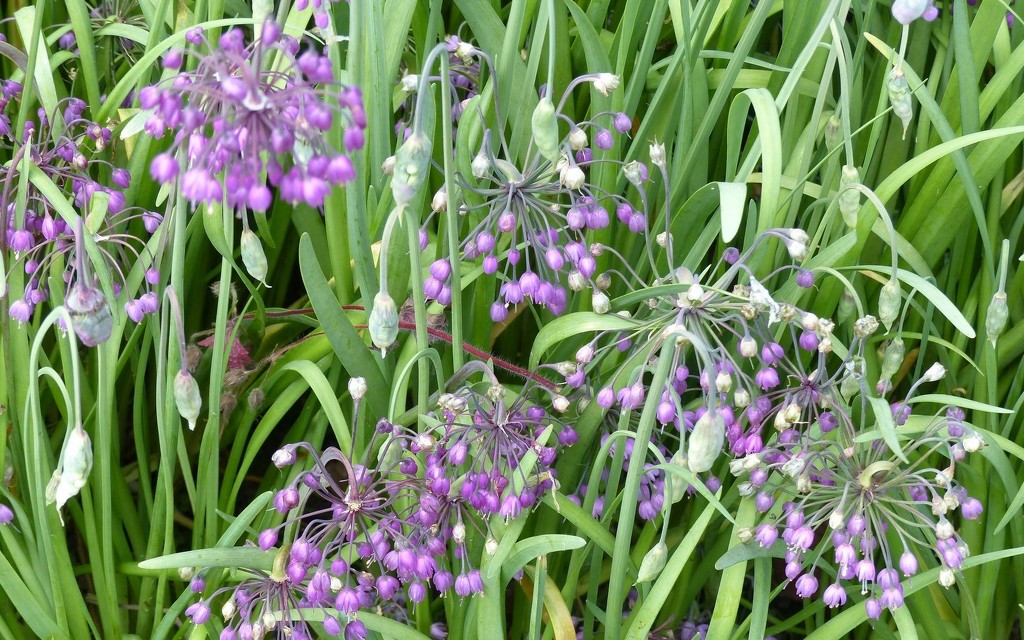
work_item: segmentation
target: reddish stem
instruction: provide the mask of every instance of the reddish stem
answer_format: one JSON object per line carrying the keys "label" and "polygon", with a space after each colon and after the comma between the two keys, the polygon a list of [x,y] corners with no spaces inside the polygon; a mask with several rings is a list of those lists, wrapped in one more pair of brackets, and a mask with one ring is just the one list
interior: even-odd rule
{"label": "reddish stem", "polygon": [[[463,341],[462,347],[465,352],[480,360],[486,361],[490,360],[499,368],[525,379],[529,379],[550,390],[557,391],[559,385],[527,369],[523,368]],[[285,317],[297,315],[306,315],[314,313],[313,308],[302,308],[297,309],[278,311],[269,311],[264,314],[268,317]],[[454,344],[451,334],[437,328],[427,327],[428,334],[449,344]],[[408,331],[414,331],[416,327],[415,323],[399,321],[399,328]],[[365,311],[365,307],[361,305],[341,305],[342,310],[350,310]],[[246,314],[243,319],[252,320],[256,314]],[[366,324],[352,326],[357,329],[368,329]]]}

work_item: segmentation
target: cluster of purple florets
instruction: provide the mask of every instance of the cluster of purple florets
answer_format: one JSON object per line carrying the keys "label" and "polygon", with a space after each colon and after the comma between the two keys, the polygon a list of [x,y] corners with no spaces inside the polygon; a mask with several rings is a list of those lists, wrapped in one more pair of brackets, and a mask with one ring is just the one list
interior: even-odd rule
{"label": "cluster of purple florets", "polygon": [[[190,48],[165,53],[163,65],[179,72],[168,81],[142,90],[139,95],[140,106],[153,111],[145,126],[148,133],[160,139],[168,131],[173,133],[172,148],[154,157],[150,169],[153,178],[164,185],[180,181],[180,195],[194,203],[225,203],[232,208],[266,212],[273,203],[272,186],[286,203],[321,207],[333,186],[346,184],[356,176],[348,153],[363,148],[366,119],[360,90],[353,86],[339,88],[329,58],[309,48],[300,52],[299,41],[284,33],[276,22],[266,21],[254,42],[247,44],[243,30],[235,28],[220,36],[215,44],[208,41],[201,27],[192,29],[185,35]],[[344,150],[335,149],[328,141],[330,130],[342,122]],[[195,61],[194,69],[187,66],[186,61]]]}
{"label": "cluster of purple florets", "polygon": [[[485,535],[487,552],[494,553],[487,519],[494,514],[507,519],[518,517],[554,486],[553,465],[558,448],[575,443],[575,432],[567,425],[548,435],[558,443],[546,447],[539,440],[550,425],[559,423],[521,395],[507,403],[493,385],[487,395],[478,395],[468,388],[441,397],[434,417],[440,422],[434,431],[419,434],[385,420],[378,422],[361,464],[332,446],[321,452],[307,443],[287,445],[272,457],[278,468],[289,468],[305,456],[314,463],[311,469],[299,472],[292,484],[276,493],[272,501],[276,512],[289,517],[283,525],[262,531],[256,542],[263,551],[277,550],[273,571],[250,571],[243,583],[220,589],[190,607],[188,614],[193,623],[203,624],[210,619],[212,602],[224,596],[222,640],[253,637],[277,629],[279,637],[310,637],[309,624],[294,609],[320,609],[323,613],[323,627],[330,636],[344,632],[346,638],[363,638],[367,632],[357,613],[386,602],[421,603],[429,591],[466,597],[483,592],[483,580],[466,545],[474,530]],[[199,594],[206,590],[205,581],[192,580],[192,591]],[[527,468],[530,455],[536,460]]]}
{"label": "cluster of purple florets", "polygon": [[[65,194],[82,219],[90,216],[90,236],[112,277],[113,294],[119,296],[129,270],[141,259],[147,265],[142,292],[124,303],[127,316],[136,322],[158,309],[158,299],[152,288],[160,278],[154,255],[147,248],[148,235],[155,233],[162,219],[159,214],[127,207],[124,192],[132,185],[132,177],[128,170],[102,159],[98,156],[112,144],[112,130],[85,117],[86,103],[78,98],[65,99],[51,115],[40,107],[34,120],[28,120],[16,136],[3,109],[21,96],[21,85],[5,80],[0,86],[0,140],[11,145],[12,163],[0,168],[0,205],[7,214],[3,242],[28,277],[23,296],[9,305],[9,316],[20,322],[29,322],[36,306],[48,298],[49,269],[57,264],[64,270],[60,276],[68,287],[67,306],[75,316],[74,302],[84,295],[94,301],[86,306],[110,314],[95,276],[96,268],[86,250],[81,222],[69,221],[32,182],[28,185],[24,216],[15,215],[19,175],[25,159],[36,167]],[[140,218],[146,235],[138,235],[129,222]],[[102,218],[93,219],[98,197],[104,199]],[[79,333],[87,345],[93,342],[91,335]]]}

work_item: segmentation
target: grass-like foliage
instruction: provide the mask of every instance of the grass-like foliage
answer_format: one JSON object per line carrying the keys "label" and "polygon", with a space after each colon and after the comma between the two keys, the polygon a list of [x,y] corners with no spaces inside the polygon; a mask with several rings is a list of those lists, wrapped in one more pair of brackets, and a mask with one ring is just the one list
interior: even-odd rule
{"label": "grass-like foliage", "polygon": [[1014,0],[64,0],[7,2],[0,35],[0,638],[441,639],[1021,639],[1024,562],[1024,255],[1024,33]]}

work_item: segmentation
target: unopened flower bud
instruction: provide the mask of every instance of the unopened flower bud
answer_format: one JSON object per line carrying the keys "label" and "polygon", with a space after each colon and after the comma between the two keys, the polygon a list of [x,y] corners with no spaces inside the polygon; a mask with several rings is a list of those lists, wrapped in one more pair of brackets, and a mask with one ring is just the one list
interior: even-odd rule
{"label": "unopened flower bud", "polygon": [[963,447],[967,452],[972,453],[979,451],[984,445],[984,441],[976,434],[972,433],[963,437],[962,442]]}
{"label": "unopened flower bud", "polygon": [[195,567],[180,567],[178,570],[178,575],[181,580],[186,582],[191,580],[195,574]]}
{"label": "unopened flower bud", "polygon": [[909,86],[904,73],[896,67],[890,74],[887,83],[888,94],[894,113],[900,120],[903,125],[903,137],[905,138],[909,125],[913,118],[913,108]]}
{"label": "unopened flower bud", "polygon": [[717,374],[715,382],[718,392],[723,393],[728,393],[732,387],[732,377],[726,372],[722,371]]}
{"label": "unopened flower bud", "polygon": [[843,165],[841,172],[839,190],[839,208],[845,223],[850,227],[856,227],[858,215],[861,204],[861,192],[855,188],[860,182],[859,172],[855,166]]}
{"label": "unopened flower bud", "polygon": [[900,369],[904,361],[905,351],[904,343],[901,337],[897,337],[889,341],[884,352],[880,369],[880,377],[883,379],[892,379]]}
{"label": "unopened flower bud", "polygon": [[380,167],[382,172],[386,175],[393,175],[396,162],[396,157],[392,155],[385,158]]}
{"label": "unopened flower bud", "polygon": [[814,313],[806,312],[801,319],[801,324],[804,329],[812,332],[817,330],[819,318]]}
{"label": "unopened flower bud", "polygon": [[277,450],[272,456],[272,461],[277,468],[283,468],[294,464],[297,459],[294,446],[290,445]]}
{"label": "unopened flower bud", "polygon": [[583,186],[585,182],[585,173],[577,166],[573,165],[568,167],[565,171],[562,177],[562,182],[568,189],[577,190]]}
{"label": "unopened flower bud", "polygon": [[431,209],[435,212],[444,212],[448,210],[448,201],[446,189],[442,186],[434,195],[431,202]]}
{"label": "unopened flower bud", "polygon": [[492,537],[488,537],[485,543],[485,551],[489,556],[493,556],[496,552],[498,548],[499,544],[497,540]]}
{"label": "unopened flower bud", "polygon": [[415,93],[418,89],[420,80],[418,75],[414,74],[407,74],[401,78],[400,84],[402,91],[409,93]]}
{"label": "unopened flower bud", "polygon": [[668,232],[661,232],[656,235],[656,243],[661,247],[667,247],[672,240],[672,234]]}
{"label": "unopened flower bud", "polygon": [[556,163],[560,157],[558,127],[557,118],[554,106],[550,97],[546,96],[539,101],[532,115],[532,132],[534,141],[542,155],[552,163]]}
{"label": "unopened flower bud", "polygon": [[797,491],[800,493],[810,493],[812,486],[810,480],[807,474],[802,474],[797,478],[796,485]]}
{"label": "unopened flower bud", "polygon": [[940,570],[938,581],[941,586],[948,589],[956,584],[956,577],[953,571],[947,567]]}
{"label": "unopened flower bud", "polygon": [[834,530],[837,530],[843,528],[845,523],[845,515],[842,510],[837,509],[829,516],[829,527]]}
{"label": "unopened flower bud", "polygon": [[724,444],[725,432],[725,425],[723,417],[717,409],[711,408],[698,419],[688,440],[687,459],[691,471],[698,473],[710,470],[721,451]]}
{"label": "unopened flower bud", "polygon": [[953,537],[955,533],[954,527],[949,521],[943,518],[935,525],[935,535],[940,540],[947,540]]}
{"label": "unopened flower bud", "polygon": [[555,410],[560,413],[563,413],[568,410],[570,404],[568,399],[564,396],[558,395],[552,401],[552,405]]}
{"label": "unopened flower bud", "polygon": [[350,396],[357,402],[363,399],[368,389],[366,380],[362,377],[354,377],[349,379],[347,386]]}
{"label": "unopened flower bud", "polygon": [[986,319],[986,335],[991,342],[995,347],[998,337],[1004,332],[1008,319],[1008,313],[1007,296],[1004,292],[1000,291],[993,295],[987,312]]}
{"label": "unopened flower bud", "polygon": [[383,352],[392,345],[397,337],[399,320],[396,306],[394,301],[386,291],[382,290],[375,295],[372,313],[369,318],[368,324],[370,336],[374,345]]}
{"label": "unopened flower bud", "polygon": [[569,132],[568,140],[570,147],[573,151],[579,151],[588,146],[588,138],[586,132],[576,126]]}
{"label": "unopened flower bud", "polygon": [[807,256],[808,250],[809,236],[802,229],[796,228],[782,230],[784,235],[784,243],[788,252],[793,259],[798,261],[802,260]]}
{"label": "unopened flower bud", "polygon": [[[666,497],[670,499],[671,503],[675,503],[680,501],[684,497],[688,484],[679,473],[668,473],[668,482],[665,489],[666,493]],[[688,469],[688,459],[682,450],[678,450],[672,457],[669,462],[670,465]]]}
{"label": "unopened flower bud", "polygon": [[45,496],[47,504],[55,503],[58,511],[73,497],[78,494],[85,485],[92,467],[93,459],[91,441],[87,433],[80,426],[75,426],[71,430],[65,442],[60,461],[60,467],[55,470],[46,488]]}
{"label": "unopened flower bud", "polygon": [[632,161],[623,166],[623,174],[631,184],[638,187],[646,181],[647,175],[646,167],[636,161]]}
{"label": "unopened flower bud", "polygon": [[582,365],[588,364],[594,359],[595,351],[591,344],[586,344],[577,351],[575,356],[576,362]]}
{"label": "unopened flower bud", "polygon": [[649,152],[649,156],[652,164],[658,167],[664,167],[666,162],[665,153],[665,148],[663,144],[656,142],[650,143]]}
{"label": "unopened flower bud", "polygon": [[841,125],[842,123],[838,115],[834,113],[828,120],[825,127],[824,134],[826,145],[830,150],[835,148],[843,140],[840,136]]}
{"label": "unopened flower bud", "polygon": [[748,335],[746,335],[740,340],[739,347],[739,351],[742,356],[748,358],[756,357],[758,351],[757,347],[757,343],[755,339]]}
{"label": "unopened flower bud", "polygon": [[180,370],[177,374],[174,381],[174,395],[177,408],[181,417],[187,420],[190,430],[194,430],[202,404],[200,391],[197,383],[188,371]]}
{"label": "unopened flower bud", "polygon": [[638,570],[637,578],[635,584],[651,581],[658,576],[664,568],[667,562],[668,548],[665,543],[659,541],[644,557]]}
{"label": "unopened flower bud", "polygon": [[578,292],[586,288],[586,279],[578,270],[574,270],[569,273],[567,280],[571,291]]}
{"label": "unopened flower bud", "polygon": [[882,287],[879,297],[879,318],[886,328],[887,331],[891,330],[892,325],[898,317],[902,302],[901,295],[901,288],[897,278],[892,278]]}
{"label": "unopened flower bud", "polygon": [[257,236],[250,229],[244,229],[241,234],[240,245],[240,252],[243,263],[248,273],[256,280],[266,285],[265,281],[268,271],[268,262],[261,243]]}
{"label": "unopened flower bud", "polygon": [[753,540],[755,536],[755,530],[750,527],[743,527],[737,531],[737,538],[742,544],[746,544]]}
{"label": "unopened flower bud", "polygon": [[453,526],[452,531],[452,540],[458,544],[464,542],[466,534],[466,528],[464,524],[460,521]]}
{"label": "unopened flower bud", "polygon": [[392,192],[397,206],[402,207],[410,203],[418,189],[426,178],[428,172],[432,146],[430,139],[423,132],[414,132],[398,150],[391,185]]}
{"label": "unopened flower bud", "polygon": [[592,307],[594,312],[600,314],[606,314],[610,309],[610,301],[607,295],[601,291],[594,291],[592,295]]}
{"label": "unopened flower bud", "polygon": [[471,170],[474,177],[480,179],[487,175],[490,168],[490,163],[486,154],[481,150],[473,159],[471,163]]}
{"label": "unopened flower bud", "polygon": [[746,389],[740,388],[733,394],[733,402],[737,408],[742,409],[750,405],[751,399],[749,392]]}
{"label": "unopened flower bud", "polygon": [[940,363],[934,363],[925,373],[922,377],[923,382],[936,382],[940,380],[945,376],[946,370]]}

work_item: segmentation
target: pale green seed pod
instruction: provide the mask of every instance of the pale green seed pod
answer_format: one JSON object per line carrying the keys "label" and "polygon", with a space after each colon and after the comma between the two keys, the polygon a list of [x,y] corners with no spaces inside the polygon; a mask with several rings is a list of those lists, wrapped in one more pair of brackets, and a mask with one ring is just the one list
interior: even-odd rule
{"label": "pale green seed pod", "polygon": [[534,141],[542,155],[552,163],[557,163],[560,157],[557,116],[551,98],[546,96],[539,102],[532,115],[532,132]]}
{"label": "pale green seed pod", "polygon": [[411,201],[426,178],[428,173],[432,147],[430,139],[421,132],[415,132],[402,144],[397,153],[391,185],[393,195],[397,205],[401,207],[406,205]]}
{"label": "pale green seed pod", "polygon": [[266,285],[265,281],[268,271],[268,262],[261,243],[255,233],[248,229],[242,231],[240,242],[240,250],[242,261],[249,275],[260,282]]}
{"label": "pale green seed pod", "polygon": [[826,145],[830,150],[835,148],[842,142],[842,138],[840,136],[841,124],[841,119],[834,113],[825,124],[824,135]]}
{"label": "pale green seed pod", "polygon": [[664,542],[658,542],[644,557],[638,570],[637,578],[634,584],[648,582],[658,576],[664,568],[667,562],[668,548]]}
{"label": "pale green seed pod", "polygon": [[72,327],[78,337],[86,346],[93,347],[105,342],[111,335],[113,323],[110,307],[103,293],[97,289],[81,283],[76,283],[69,292],[65,300],[65,306],[72,319]]}
{"label": "pale green seed pod", "polygon": [[[674,473],[668,473],[666,489],[666,496],[672,504],[679,502],[684,496],[689,484],[680,474]],[[675,453],[670,460],[668,464],[688,469],[688,460],[684,452],[680,450]]]}
{"label": "pale green seed pod", "polygon": [[900,70],[894,68],[889,77],[887,83],[888,94],[893,111],[903,124],[903,137],[905,138],[909,125],[913,118],[913,106],[911,96],[911,92],[905,76]]}
{"label": "pale green seed pod", "polygon": [[882,287],[879,298],[879,319],[887,329],[885,330],[889,331],[897,318],[901,307],[901,288],[898,279],[892,278]]}
{"label": "pale green seed pod", "polygon": [[857,313],[856,298],[848,291],[845,290],[839,302],[837,316],[840,324],[844,324]]}
{"label": "pale green seed pod", "polygon": [[885,350],[882,358],[880,376],[883,379],[890,379],[897,374],[904,361],[905,355],[905,348],[903,340],[899,336],[890,341]]}
{"label": "pale green seed pod", "polygon": [[841,172],[839,190],[839,208],[845,223],[850,227],[856,227],[861,201],[861,192],[854,187],[860,183],[859,172],[855,166],[843,165]]}
{"label": "pale green seed pod", "polygon": [[387,292],[382,290],[375,297],[372,311],[369,318],[369,332],[373,344],[383,352],[392,345],[397,337],[399,320],[395,302]]}
{"label": "pale green seed pod", "polygon": [[199,387],[195,380],[187,370],[180,370],[177,374],[174,381],[174,395],[176,404],[181,417],[188,421],[190,430],[194,430],[201,409],[202,403]]}
{"label": "pale green seed pod", "polygon": [[1008,319],[1008,312],[1007,297],[1005,292],[1000,291],[993,295],[988,309],[986,319],[986,329],[987,337],[995,347],[998,337],[1004,332]]}
{"label": "pale green seed pod", "polygon": [[840,385],[840,393],[847,402],[860,391],[860,385],[857,379],[852,376],[845,376]]}
{"label": "pale green seed pod", "polygon": [[687,459],[691,471],[698,473],[710,470],[723,448],[725,437],[725,425],[723,417],[716,409],[709,409],[696,423],[688,441]]}

